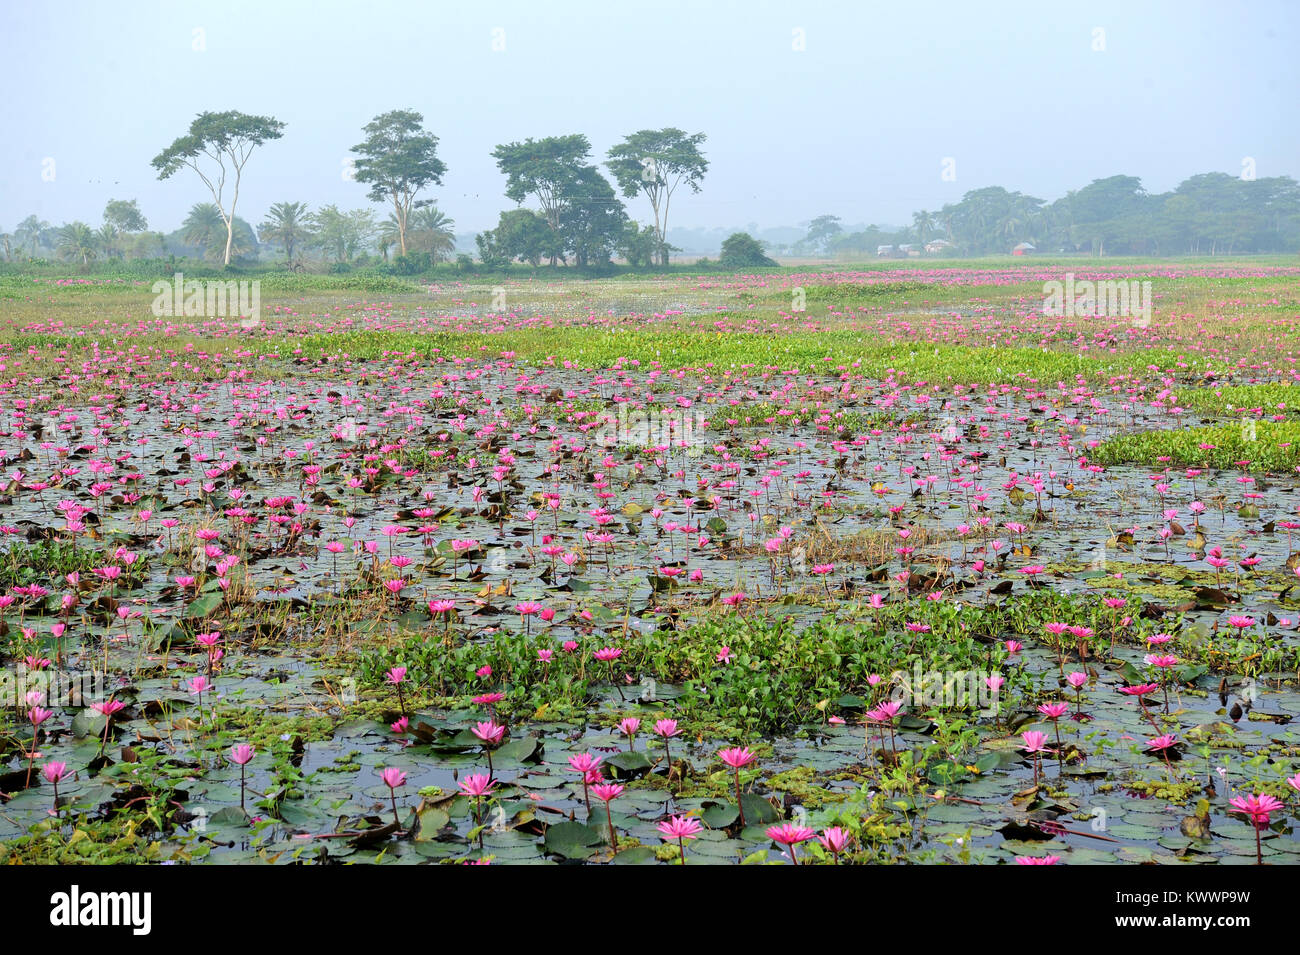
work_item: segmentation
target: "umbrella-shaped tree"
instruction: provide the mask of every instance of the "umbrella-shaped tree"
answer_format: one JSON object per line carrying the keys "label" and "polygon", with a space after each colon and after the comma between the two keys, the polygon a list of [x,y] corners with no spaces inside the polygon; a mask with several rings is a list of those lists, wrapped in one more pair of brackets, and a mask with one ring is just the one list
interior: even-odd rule
{"label": "umbrella-shaped tree", "polygon": [[[244,168],[254,149],[265,142],[281,138],[285,124],[271,117],[250,115],[235,111],[202,113],[192,122],[188,132],[176,140],[153,159],[151,164],[159,172],[159,179],[168,179],[183,166],[193,169],[210,191],[226,229],[226,241],[222,264],[230,265],[235,231],[235,212]],[[227,206],[225,198],[228,178],[231,189]]]}

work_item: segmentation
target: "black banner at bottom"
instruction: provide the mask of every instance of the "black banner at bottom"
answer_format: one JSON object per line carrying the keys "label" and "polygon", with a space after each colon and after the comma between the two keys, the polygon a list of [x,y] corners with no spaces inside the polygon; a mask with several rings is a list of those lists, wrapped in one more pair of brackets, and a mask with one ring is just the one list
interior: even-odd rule
{"label": "black banner at bottom", "polygon": [[[254,919],[274,918],[294,941],[336,941],[340,926],[363,925],[383,911],[387,933],[401,937],[412,899],[435,892],[440,907],[455,903],[455,890],[463,886],[477,895],[465,898],[466,912],[486,904],[480,890],[489,885],[497,903],[541,897],[514,878],[454,871],[465,866],[444,866],[442,879],[428,870],[395,872],[396,867],[300,866],[158,866],[150,867],[0,867],[10,911],[24,913],[24,927],[51,934],[135,941],[192,939],[195,924],[217,914],[243,912]],[[863,892],[863,918],[946,920],[977,919],[997,911],[1068,913],[1070,928],[1082,931],[1196,931],[1211,937],[1264,926],[1279,930],[1290,921],[1278,916],[1284,888],[1272,867],[1177,866],[1063,867],[998,866],[977,871],[964,867],[894,867],[872,873],[822,868],[826,882],[811,871],[794,873],[789,865],[765,877],[732,868],[727,877],[748,892],[779,891],[784,911],[815,917],[828,900]],[[712,897],[717,875],[707,876],[705,865],[659,868],[661,882],[642,882],[639,876],[621,889],[646,892],[647,918],[653,916],[657,894],[665,890],[684,903],[698,890],[700,902]],[[615,886],[587,883],[581,867],[572,867],[573,889],[606,893]],[[552,873],[545,884],[548,898],[569,888]],[[428,922],[413,918],[409,929],[427,940]]]}

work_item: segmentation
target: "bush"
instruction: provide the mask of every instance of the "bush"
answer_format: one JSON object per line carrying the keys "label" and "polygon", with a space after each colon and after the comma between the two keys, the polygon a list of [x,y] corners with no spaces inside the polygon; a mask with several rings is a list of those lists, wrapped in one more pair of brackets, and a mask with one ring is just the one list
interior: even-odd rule
{"label": "bush", "polygon": [[431,254],[426,251],[412,251],[395,257],[390,268],[393,274],[405,276],[421,275],[430,271],[434,264]]}
{"label": "bush", "polygon": [[728,268],[753,268],[776,267],[777,263],[764,254],[764,244],[743,231],[731,235],[722,243],[720,261],[721,265]]}

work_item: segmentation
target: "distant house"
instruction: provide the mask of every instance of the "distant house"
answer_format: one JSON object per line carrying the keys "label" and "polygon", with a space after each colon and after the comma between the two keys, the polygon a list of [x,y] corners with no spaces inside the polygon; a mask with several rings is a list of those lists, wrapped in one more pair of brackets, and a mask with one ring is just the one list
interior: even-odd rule
{"label": "distant house", "polygon": [[894,245],[890,244],[888,245],[878,245],[876,254],[881,257],[886,256],[890,256],[894,254],[895,249]]}
{"label": "distant house", "polygon": [[1012,254],[1016,256],[1021,256],[1029,254],[1035,251],[1035,246],[1027,242],[1022,242],[1015,246],[1012,251]]}
{"label": "distant house", "polygon": [[917,257],[921,254],[919,249],[916,245],[909,243],[898,245],[898,250],[899,254],[911,257]]}
{"label": "distant house", "polygon": [[944,251],[952,246],[952,243],[945,239],[935,239],[925,244],[924,249],[926,253],[936,253]]}

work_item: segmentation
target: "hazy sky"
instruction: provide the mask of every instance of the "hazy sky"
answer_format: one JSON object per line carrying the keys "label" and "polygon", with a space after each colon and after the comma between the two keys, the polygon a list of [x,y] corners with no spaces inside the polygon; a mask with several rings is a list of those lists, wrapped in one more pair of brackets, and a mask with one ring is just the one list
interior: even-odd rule
{"label": "hazy sky", "polygon": [[[1,1],[0,54],[9,82],[0,109],[0,231],[32,212],[57,224],[75,218],[97,224],[108,198],[137,198],[152,228],[170,231],[207,192],[188,169],[160,183],[148,163],[202,111],[232,109],[275,116],[288,124],[283,139],[260,148],[248,165],[238,213],[255,225],[275,200],[366,206],[365,187],[343,178],[343,164],[365,123],[382,111],[408,107],[423,113],[450,171],[432,195],[463,232],[490,227],[509,203],[490,152],[497,143],[552,134],[586,133],[598,158],[627,131],[671,125],[706,133],[710,171],[701,194],[675,199],[672,226],[785,225],[833,212],[849,222],[904,223],[916,208],[936,209],[971,189],[996,184],[1051,199],[1102,175],[1136,174],[1152,192],[1170,189],[1189,174],[1214,170],[1237,174],[1252,156],[1258,176],[1300,174],[1300,2],[983,2],[928,0],[876,2],[607,0],[603,2],[245,2]],[[648,222],[645,200],[628,201],[631,215]]]}

